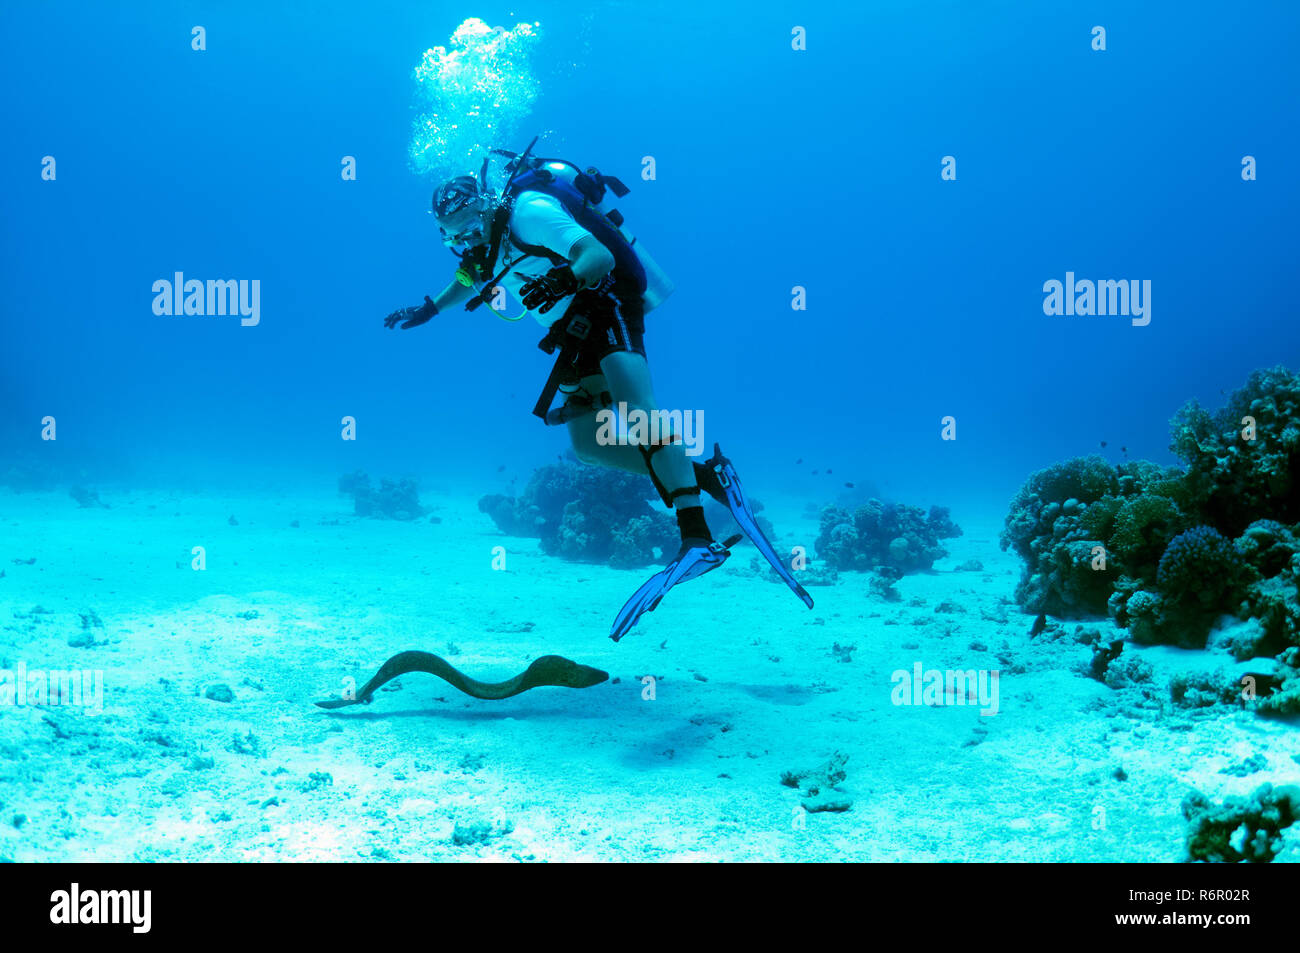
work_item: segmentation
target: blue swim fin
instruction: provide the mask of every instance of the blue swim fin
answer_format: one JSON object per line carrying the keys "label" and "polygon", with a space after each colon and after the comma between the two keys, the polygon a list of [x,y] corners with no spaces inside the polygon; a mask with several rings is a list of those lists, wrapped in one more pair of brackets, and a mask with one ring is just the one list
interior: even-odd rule
{"label": "blue swim fin", "polygon": [[674,585],[691,580],[720,566],[730,554],[730,548],[743,537],[736,535],[723,543],[706,541],[702,539],[684,542],[677,555],[669,565],[649,578],[633,595],[619,612],[611,629],[610,638],[617,642],[634,627],[642,614],[654,610],[661,600]]}
{"label": "blue swim fin", "polygon": [[714,455],[696,470],[697,475],[705,478],[700,480],[702,487],[730,510],[731,514],[744,533],[793,592],[811,609],[814,604],[813,599],[796,579],[788,566],[780,559],[772,545],[760,529],[753,511],[749,504],[732,463],[722,454],[719,444],[715,443]]}

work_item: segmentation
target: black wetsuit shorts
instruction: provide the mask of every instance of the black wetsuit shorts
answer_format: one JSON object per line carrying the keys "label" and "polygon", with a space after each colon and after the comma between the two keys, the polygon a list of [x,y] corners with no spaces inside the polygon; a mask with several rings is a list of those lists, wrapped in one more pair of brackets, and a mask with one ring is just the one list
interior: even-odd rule
{"label": "black wetsuit shorts", "polygon": [[565,368],[561,380],[562,384],[575,385],[583,378],[601,373],[600,362],[609,354],[620,351],[634,352],[646,357],[644,341],[644,312],[639,295],[619,293],[598,287],[577,294],[565,315],[552,327],[552,333],[558,333],[576,317],[586,318],[591,326],[572,363]]}

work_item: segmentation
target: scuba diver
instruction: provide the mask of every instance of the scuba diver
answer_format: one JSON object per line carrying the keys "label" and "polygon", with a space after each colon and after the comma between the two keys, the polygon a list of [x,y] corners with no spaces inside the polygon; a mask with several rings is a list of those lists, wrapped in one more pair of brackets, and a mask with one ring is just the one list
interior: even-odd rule
{"label": "scuba diver", "polygon": [[[672,284],[623,224],[623,218],[608,197],[623,198],[629,191],[618,179],[559,160],[532,157],[535,140],[520,154],[493,149],[476,175],[459,175],[438,186],[431,205],[444,244],[462,259],[454,280],[434,297],[386,316],[385,327],[414,328],[459,305],[472,312],[482,305],[512,322],[530,313],[548,330],[538,347],[557,358],[533,412],[548,425],[566,424],[576,456],[583,462],[648,475],[667,508],[674,510],[682,544],[668,566],[648,579],[618,613],[609,636],[617,642],[676,585],[698,577],[722,565],[741,536],[715,541],[706,522],[700,494],[706,492],[729,510],[739,526],[809,609],[814,603],[760,530],[732,465],[715,443],[714,456],[703,464],[690,461],[677,433],[639,443],[602,440],[596,412],[614,406],[644,412],[649,420],[657,409],[644,344],[644,316],[672,292]],[[498,192],[487,185],[492,154],[507,157],[505,185]],[[524,314],[513,317],[502,314],[505,290],[524,306]],[[551,409],[557,392],[565,395],[561,406]]]}

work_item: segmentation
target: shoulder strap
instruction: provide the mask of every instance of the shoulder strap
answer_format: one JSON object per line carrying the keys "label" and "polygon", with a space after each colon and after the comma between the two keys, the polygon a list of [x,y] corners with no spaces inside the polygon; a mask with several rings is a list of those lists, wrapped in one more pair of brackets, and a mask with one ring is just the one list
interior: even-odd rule
{"label": "shoulder strap", "polygon": [[567,263],[567,259],[553,251],[545,246],[530,244],[521,240],[515,232],[510,230],[510,245],[524,253],[524,255],[547,259],[555,266],[560,266]]}
{"label": "shoulder strap", "polygon": [[[508,226],[509,219],[513,206],[513,197],[501,204],[494,214],[488,252],[483,268],[488,274],[495,267]],[[486,302],[492,291],[508,273],[514,265],[510,264],[486,283],[482,290],[468,300],[464,309],[472,312]]]}
{"label": "shoulder strap", "polygon": [[644,294],[647,283],[645,272],[638,256],[619,228],[603,215],[592,208],[586,196],[574,186],[543,169],[537,169],[523,175],[514,183],[518,193],[529,190],[536,191],[557,201],[577,223],[589,232],[608,249],[615,259],[617,268],[627,285],[635,288],[638,295]]}

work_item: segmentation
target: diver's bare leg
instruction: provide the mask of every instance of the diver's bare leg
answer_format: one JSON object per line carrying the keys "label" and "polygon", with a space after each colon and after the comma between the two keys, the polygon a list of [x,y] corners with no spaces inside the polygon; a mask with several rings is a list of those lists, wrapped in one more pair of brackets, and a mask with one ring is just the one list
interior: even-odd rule
{"label": "diver's bare leg", "polygon": [[[629,412],[639,410],[649,414],[658,409],[654,396],[648,364],[643,355],[628,351],[615,351],[601,360],[601,368],[614,404],[625,404]],[[666,444],[654,454],[653,463],[658,479],[670,492],[697,485],[693,465],[686,455],[684,446],[680,440]],[[674,506],[677,511],[702,505],[698,493],[676,496]],[[642,452],[633,446],[616,448],[629,451],[639,462],[638,472],[645,472],[646,468]]]}
{"label": "diver's bare leg", "polygon": [[[577,456],[584,463],[611,467],[642,475],[646,475],[646,467],[641,453],[636,447],[622,444],[600,443],[597,438],[600,423],[596,414],[592,413],[568,421],[567,425],[572,445]],[[581,388],[588,395],[598,395],[610,389],[603,374],[582,378]]]}

